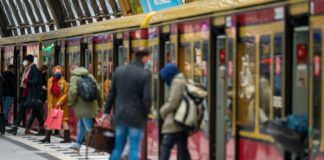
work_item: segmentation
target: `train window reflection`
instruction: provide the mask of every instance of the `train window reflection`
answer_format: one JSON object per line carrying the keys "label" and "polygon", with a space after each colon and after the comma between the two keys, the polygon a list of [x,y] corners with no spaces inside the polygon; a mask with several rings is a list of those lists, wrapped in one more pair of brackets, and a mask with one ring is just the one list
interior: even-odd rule
{"label": "train window reflection", "polygon": [[256,48],[255,45],[254,38],[242,38],[240,43],[239,44],[239,51],[238,49],[239,54],[238,59],[239,83],[238,90],[239,94],[238,103],[239,107],[238,108],[238,121],[237,123],[242,126],[247,127],[249,128],[254,127],[255,115],[255,88],[256,90],[255,81],[255,68],[256,63],[255,59],[256,57],[255,52]]}
{"label": "train window reflection", "polygon": [[261,36],[260,42],[259,59],[259,69],[260,67],[259,74],[259,108],[260,106],[259,113],[259,119],[261,123],[266,122],[270,116],[270,99],[271,95],[270,82],[271,59],[270,52],[270,36]]}

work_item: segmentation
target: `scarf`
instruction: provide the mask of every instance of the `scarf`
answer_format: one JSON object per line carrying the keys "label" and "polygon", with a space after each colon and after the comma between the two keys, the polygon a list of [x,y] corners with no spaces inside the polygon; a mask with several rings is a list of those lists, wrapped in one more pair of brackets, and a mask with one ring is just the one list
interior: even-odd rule
{"label": "scarf", "polygon": [[60,89],[58,83],[59,79],[58,79],[54,77],[53,77],[52,81],[52,85],[51,92],[52,93],[54,97],[59,97],[60,95]]}
{"label": "scarf", "polygon": [[29,66],[25,68],[22,78],[21,85],[22,88],[26,89],[27,88],[27,84],[29,77],[29,73],[30,75],[31,67],[34,65],[33,64],[29,65]]}

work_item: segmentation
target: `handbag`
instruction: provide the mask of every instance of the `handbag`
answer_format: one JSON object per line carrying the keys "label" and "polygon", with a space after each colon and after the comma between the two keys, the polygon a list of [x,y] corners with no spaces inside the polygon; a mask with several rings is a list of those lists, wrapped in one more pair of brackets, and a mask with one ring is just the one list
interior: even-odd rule
{"label": "handbag", "polygon": [[30,107],[32,107],[34,109],[40,109],[43,105],[42,99],[37,95],[36,88],[34,87],[32,87],[28,94],[24,103],[23,103],[25,108]]}
{"label": "handbag", "polygon": [[48,129],[53,129],[60,130],[61,128],[62,123],[63,119],[63,111],[60,109],[51,109],[47,118],[45,122],[45,127],[46,125]]}
{"label": "handbag", "polygon": [[86,145],[87,147],[91,147],[95,149],[100,151],[104,151],[110,153],[112,153],[114,147],[115,137],[115,133],[113,129],[104,127],[99,125],[96,125],[86,136]]}

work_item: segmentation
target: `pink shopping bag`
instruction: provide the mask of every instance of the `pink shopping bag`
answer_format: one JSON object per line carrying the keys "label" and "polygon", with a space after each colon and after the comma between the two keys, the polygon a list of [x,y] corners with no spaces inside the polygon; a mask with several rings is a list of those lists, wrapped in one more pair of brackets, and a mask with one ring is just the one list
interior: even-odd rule
{"label": "pink shopping bag", "polygon": [[46,125],[48,129],[53,129],[60,130],[61,128],[62,123],[63,119],[63,111],[60,109],[52,109],[49,114],[45,122],[45,127]]}

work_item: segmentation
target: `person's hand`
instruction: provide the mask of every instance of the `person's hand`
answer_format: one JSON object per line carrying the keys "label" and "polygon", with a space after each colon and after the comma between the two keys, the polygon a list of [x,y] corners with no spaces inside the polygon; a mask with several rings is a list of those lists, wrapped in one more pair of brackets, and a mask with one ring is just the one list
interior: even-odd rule
{"label": "person's hand", "polygon": [[58,110],[58,108],[61,108],[61,104],[59,102],[58,103],[57,102],[55,106]]}
{"label": "person's hand", "polygon": [[99,124],[102,124],[104,121],[109,120],[109,115],[107,114],[103,114],[99,120]]}

